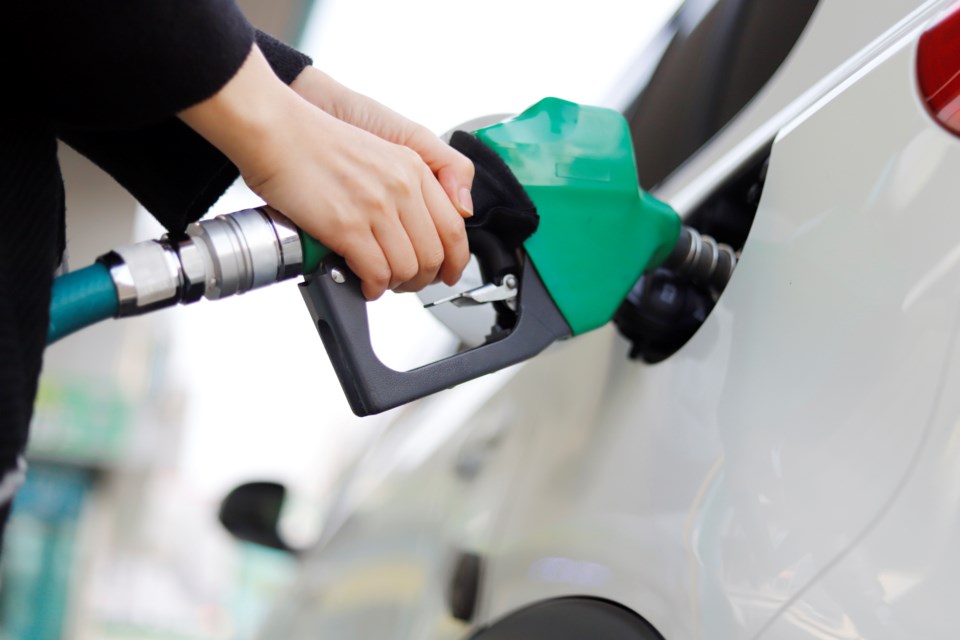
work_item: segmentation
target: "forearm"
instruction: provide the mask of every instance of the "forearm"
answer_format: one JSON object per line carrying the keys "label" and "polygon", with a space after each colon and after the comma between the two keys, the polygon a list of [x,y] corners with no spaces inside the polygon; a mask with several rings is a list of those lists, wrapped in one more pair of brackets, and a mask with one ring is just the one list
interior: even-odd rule
{"label": "forearm", "polygon": [[259,153],[269,153],[269,145],[263,145],[264,140],[277,134],[278,123],[284,122],[290,111],[299,107],[298,99],[294,91],[275,75],[258,47],[254,46],[236,74],[213,96],[178,113],[178,117],[222,152],[243,171],[250,165]]}
{"label": "forearm", "polygon": [[[161,122],[148,126],[105,130],[90,128],[58,127],[58,136],[111,175],[172,233],[179,233],[189,223],[200,218],[238,176],[238,169],[218,149],[176,117],[171,110]],[[256,41],[275,74],[285,83],[292,81],[311,63],[308,56],[258,31]],[[243,53],[219,83],[209,89],[203,98],[209,97],[231,79],[250,52],[251,43],[247,43]]]}
{"label": "forearm", "polygon": [[341,115],[342,105],[349,102],[357,94],[338,82],[316,67],[307,67],[290,83],[290,87],[305,99],[338,119],[343,119]]}

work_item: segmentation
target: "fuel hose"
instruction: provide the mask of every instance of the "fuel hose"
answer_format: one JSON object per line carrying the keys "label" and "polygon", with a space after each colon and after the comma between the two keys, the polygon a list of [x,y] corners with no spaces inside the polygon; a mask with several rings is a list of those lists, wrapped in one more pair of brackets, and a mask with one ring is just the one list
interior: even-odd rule
{"label": "fuel hose", "polygon": [[47,343],[50,344],[67,335],[103,320],[116,316],[118,309],[118,301],[116,289],[108,269],[104,264],[96,263],[89,266],[66,274],[56,278],[53,285],[50,309],[50,316]]}
{"label": "fuel hose", "polygon": [[58,277],[53,285],[47,343],[51,344],[83,328],[109,318],[136,315],[177,304],[189,304],[203,298],[216,300],[313,272],[330,250],[305,234],[281,214],[268,207],[240,211],[191,224],[183,236],[163,238],[119,247],[100,257],[95,264]]}

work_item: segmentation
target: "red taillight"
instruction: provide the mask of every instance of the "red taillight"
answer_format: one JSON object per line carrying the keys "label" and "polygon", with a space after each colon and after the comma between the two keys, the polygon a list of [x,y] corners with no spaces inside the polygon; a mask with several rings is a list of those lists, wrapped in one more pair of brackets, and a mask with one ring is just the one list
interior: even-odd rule
{"label": "red taillight", "polygon": [[928,109],[937,121],[953,133],[960,135],[960,3],[956,3],[948,12],[946,16],[921,36],[918,49],[917,66],[920,93]]}

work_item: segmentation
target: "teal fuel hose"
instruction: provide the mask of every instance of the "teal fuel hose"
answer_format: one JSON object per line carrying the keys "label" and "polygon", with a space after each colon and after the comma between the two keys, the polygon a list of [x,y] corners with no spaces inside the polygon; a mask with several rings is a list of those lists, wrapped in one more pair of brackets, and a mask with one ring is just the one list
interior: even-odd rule
{"label": "teal fuel hose", "polygon": [[202,298],[215,300],[315,271],[330,251],[273,209],[265,208],[245,210],[195,223],[188,227],[184,236],[144,242],[119,247],[101,257],[98,263],[56,278],[53,287],[47,345],[78,330],[107,318],[134,315],[177,304],[190,304]]}
{"label": "teal fuel hose", "polygon": [[84,268],[68,273],[55,279],[53,284],[47,342],[48,345],[80,329],[116,315],[118,311],[118,301],[116,289],[107,267],[99,262]]}

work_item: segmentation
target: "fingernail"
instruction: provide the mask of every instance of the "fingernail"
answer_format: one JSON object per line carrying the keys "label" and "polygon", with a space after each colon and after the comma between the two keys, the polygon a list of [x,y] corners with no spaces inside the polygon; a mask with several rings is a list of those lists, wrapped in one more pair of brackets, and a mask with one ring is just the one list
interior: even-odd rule
{"label": "fingernail", "polygon": [[472,196],[470,190],[463,186],[458,193],[458,203],[461,210],[467,217],[471,217],[474,213]]}

